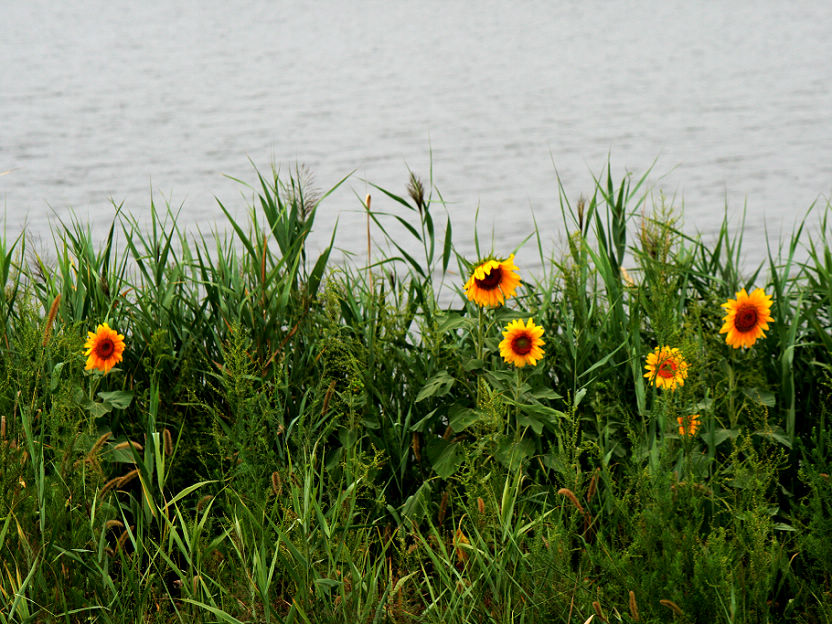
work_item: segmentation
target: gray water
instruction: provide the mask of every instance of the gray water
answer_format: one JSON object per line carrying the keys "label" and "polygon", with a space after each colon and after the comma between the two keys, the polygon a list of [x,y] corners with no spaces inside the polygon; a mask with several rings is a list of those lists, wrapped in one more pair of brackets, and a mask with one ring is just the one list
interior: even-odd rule
{"label": "gray water", "polygon": [[323,204],[316,231],[326,241],[337,217],[339,248],[364,250],[365,226],[359,198],[372,191],[375,209],[396,209],[367,180],[403,195],[409,168],[427,180],[431,172],[449,207],[459,248],[470,253],[476,208],[482,236],[488,242],[493,228],[497,253],[518,244],[538,222],[546,244],[556,243],[561,227],[555,174],[561,177],[569,200],[590,194],[609,157],[615,175],[642,174],[653,164],[649,179],[656,202],[660,192],[684,208],[685,230],[709,235],[719,227],[726,206],[733,225],[747,204],[746,245],[762,253],[766,230],[773,240],[786,233],[816,199],[829,197],[832,187],[832,3],[734,0],[728,4],[649,0],[622,3],[593,0],[465,3],[449,0],[338,2],[194,1],[146,0],[139,2],[0,0],[0,174],[0,202],[8,235],[27,229],[47,239],[50,223],[73,214],[90,221],[97,236],[107,231],[117,202],[141,219],[148,212],[151,198],[181,208],[180,223],[205,232],[221,223],[217,199],[242,215],[251,192],[228,176],[255,183],[253,164],[267,173],[273,163],[286,174],[302,162],[323,191],[351,172],[351,178]]}

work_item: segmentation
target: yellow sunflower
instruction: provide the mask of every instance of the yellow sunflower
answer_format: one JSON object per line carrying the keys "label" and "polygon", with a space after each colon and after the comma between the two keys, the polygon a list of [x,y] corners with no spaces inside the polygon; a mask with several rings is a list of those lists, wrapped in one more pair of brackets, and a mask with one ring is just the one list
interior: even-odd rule
{"label": "yellow sunflower", "polygon": [[85,370],[97,369],[103,371],[104,374],[108,373],[113,366],[122,360],[125,346],[124,336],[109,327],[107,323],[98,324],[95,332],[88,332],[88,337],[84,346],[86,350],[84,354],[87,358]]}
{"label": "yellow sunflower", "polygon": [[502,333],[504,338],[499,345],[501,355],[506,362],[514,364],[518,367],[524,367],[527,363],[533,366],[544,356],[544,351],[540,348],[544,343],[541,337],[544,332],[543,328],[534,324],[530,317],[525,325],[521,319],[517,319],[510,322]]}
{"label": "yellow sunflower", "polygon": [[699,413],[684,417],[677,417],[677,421],[679,425],[678,431],[680,436],[684,437],[687,436],[694,436],[697,430],[701,425],[700,417]]}
{"label": "yellow sunflower", "polygon": [[664,388],[670,390],[675,390],[677,386],[682,386],[688,375],[688,365],[678,348],[672,348],[668,346],[656,347],[652,353],[648,354],[645,368],[648,372],[643,375],[658,388]]}
{"label": "yellow sunflower", "polygon": [[772,303],[770,295],[766,295],[762,289],[756,289],[747,295],[745,288],[736,293],[736,299],[731,299],[720,305],[727,311],[720,333],[726,333],[726,343],[734,348],[747,347],[753,346],[757,339],[766,337],[764,331],[769,329],[768,322],[773,321],[770,311]]}
{"label": "yellow sunflower", "polygon": [[521,283],[519,276],[515,271],[519,268],[514,264],[514,254],[502,261],[493,259],[484,261],[474,269],[464,287],[467,298],[482,306],[496,307],[502,304],[504,300],[514,295],[516,289]]}

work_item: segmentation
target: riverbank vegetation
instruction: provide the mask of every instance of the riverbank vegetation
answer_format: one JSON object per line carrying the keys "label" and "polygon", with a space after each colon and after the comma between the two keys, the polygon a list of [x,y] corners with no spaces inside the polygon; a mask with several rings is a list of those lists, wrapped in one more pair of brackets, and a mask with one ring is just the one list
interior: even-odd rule
{"label": "riverbank vegetation", "polygon": [[294,176],[258,175],[249,220],[228,219],[228,233],[206,236],[183,232],[171,210],[153,208],[148,224],[120,210],[103,242],[76,221],[54,227],[54,248],[36,248],[23,236],[0,239],[0,622],[717,622],[832,622],[832,485],[829,480],[832,397],[832,251],[828,204],[811,213],[820,224],[809,237],[801,226],[759,266],[745,269],[741,229],[723,228],[707,245],[678,226],[678,211],[633,175],[615,181],[607,171],[578,202],[560,193],[564,244],[549,250],[554,235],[535,231],[519,249],[499,249],[474,234],[476,258],[455,253],[453,224],[437,193],[414,175],[401,193],[377,188],[365,210],[374,263],[334,261],[333,236],[320,254],[306,250],[318,205],[327,202]]}

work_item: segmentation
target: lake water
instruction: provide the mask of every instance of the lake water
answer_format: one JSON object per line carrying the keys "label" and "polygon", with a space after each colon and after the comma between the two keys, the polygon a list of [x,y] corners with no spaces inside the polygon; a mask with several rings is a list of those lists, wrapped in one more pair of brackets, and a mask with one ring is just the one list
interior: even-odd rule
{"label": "lake water", "polygon": [[[365,249],[360,200],[371,188],[366,180],[403,194],[409,168],[427,180],[430,168],[452,216],[458,248],[470,254],[476,208],[483,237],[489,241],[493,227],[498,253],[519,243],[533,229],[532,213],[548,243],[555,245],[561,231],[556,182],[559,173],[570,201],[592,192],[593,180],[610,157],[616,177],[629,170],[640,176],[655,162],[650,184],[684,206],[686,231],[713,234],[726,206],[735,225],[747,201],[746,243],[749,253],[763,253],[766,227],[772,239],[789,230],[815,199],[832,194],[832,3],[734,0],[728,4],[649,0],[619,3],[596,0],[463,3],[451,0],[338,2],[192,1],[146,0],[139,2],[4,0],[0,20],[0,174],[0,203],[9,235],[24,228],[48,240],[49,221],[75,213],[103,235],[119,202],[139,218],[148,213],[151,195],[181,208],[181,224],[206,231],[220,221],[216,198],[241,215],[249,192],[225,175],[255,182],[251,160],[264,172],[274,163],[285,173],[303,162],[323,190],[354,170],[350,180],[322,205],[317,231],[322,241],[339,217],[337,246],[354,250]],[[374,191],[374,209],[395,207]]]}

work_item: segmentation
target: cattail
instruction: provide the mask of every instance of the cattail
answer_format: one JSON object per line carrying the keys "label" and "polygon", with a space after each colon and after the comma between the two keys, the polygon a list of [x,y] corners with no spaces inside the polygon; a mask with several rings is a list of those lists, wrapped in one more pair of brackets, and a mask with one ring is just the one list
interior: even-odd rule
{"label": "cattail", "polygon": [[164,449],[165,455],[169,457],[173,455],[173,444],[171,432],[167,427],[163,431]]}
{"label": "cattail", "polygon": [[4,415],[0,416],[0,439],[5,440],[6,438],[6,417],[7,416]]}
{"label": "cattail", "polygon": [[110,529],[121,528],[125,528],[122,522],[116,519],[112,519],[105,522],[105,529],[109,530]]}
{"label": "cattail", "polygon": [[483,500],[480,496],[477,499],[477,505],[478,511],[480,515],[484,515],[485,513],[485,505]]}
{"label": "cattail", "polygon": [[449,425],[443,434],[442,438],[445,440],[449,440],[453,434],[453,430],[451,426]]}
{"label": "cattail", "polygon": [[447,489],[443,494],[440,502],[440,506],[438,516],[438,524],[442,525],[446,517],[449,495]]}
{"label": "cattail", "polygon": [[412,449],[417,462],[421,462],[421,457],[420,440],[418,432],[413,432],[412,437]]}
{"label": "cattail", "polygon": [[336,384],[336,380],[333,379],[330,384],[324,398],[321,414],[322,419],[328,411],[331,398],[335,390]]}
{"label": "cattail", "polygon": [[102,497],[108,493],[111,490],[116,487],[121,478],[122,477],[117,477],[108,481],[102,488],[100,492],[100,497]]}
{"label": "cattail", "polygon": [[677,604],[670,600],[662,599],[658,602],[662,605],[670,609],[677,615],[681,616],[684,614],[681,608]]}
{"label": "cattail", "polygon": [[596,491],[598,477],[600,469],[599,467],[594,473],[590,481],[587,494],[587,501],[590,502],[594,495]]}
{"label": "cattail", "polygon": [[629,606],[630,612],[632,617],[635,622],[639,622],[640,620],[639,614],[637,606],[636,599],[634,591],[630,590],[629,593]]}
{"label": "cattail", "polygon": [[48,342],[57,314],[62,295],[58,294],[53,301],[50,308],[48,317],[44,332],[42,346],[46,346]]}
{"label": "cattail", "polygon": [[585,513],[585,511],[575,495],[572,491],[566,488],[560,488],[557,493],[563,495],[567,497],[581,513]]}
{"label": "cattail", "polygon": [[118,483],[118,487],[122,488],[131,481],[138,475],[138,469],[133,469],[121,477],[120,478]]}
{"label": "cattail", "polygon": [[196,508],[198,512],[201,511],[204,506],[211,501],[213,497],[210,495],[205,495],[198,501],[197,506]]}
{"label": "cattail", "polygon": [[128,531],[124,530],[120,536],[117,541],[117,544],[119,549],[123,549],[125,543],[128,537]]}
{"label": "cattail", "polygon": [[87,460],[91,459],[101,448],[106,442],[112,434],[108,431],[101,435],[94,444],[90,450],[87,455]]}
{"label": "cattail", "polygon": [[465,535],[460,526],[457,529],[454,539],[454,547],[458,562],[463,565],[467,562],[468,554],[463,548],[463,546],[468,546],[470,543],[469,539]]}
{"label": "cattail", "polygon": [[275,496],[279,496],[282,490],[282,481],[278,472],[274,471],[271,475],[271,482],[272,490]]}
{"label": "cattail", "polygon": [[131,447],[138,451],[143,451],[143,447],[140,443],[133,441],[128,440],[115,445],[112,450],[122,450]]}
{"label": "cattail", "polygon": [[592,604],[593,608],[594,609],[596,614],[601,621],[605,622],[607,621],[604,615],[599,602],[595,600]]}
{"label": "cattail", "polygon": [[635,287],[635,282],[629,274],[627,270],[622,266],[620,269],[621,276],[627,287]]}

